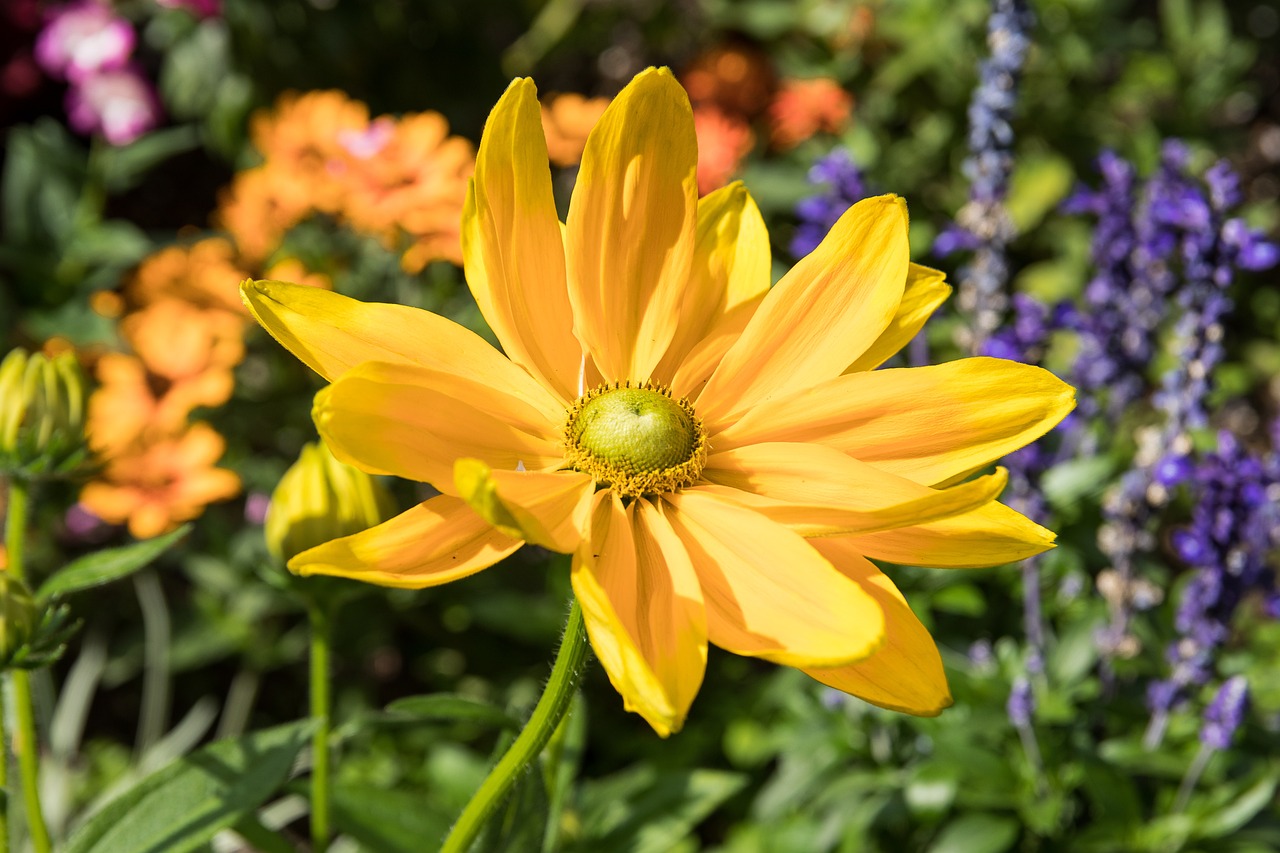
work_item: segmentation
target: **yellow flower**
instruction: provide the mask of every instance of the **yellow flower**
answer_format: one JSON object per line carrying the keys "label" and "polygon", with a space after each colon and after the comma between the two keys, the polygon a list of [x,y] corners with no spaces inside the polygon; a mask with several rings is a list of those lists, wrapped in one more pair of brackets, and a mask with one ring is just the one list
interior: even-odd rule
{"label": "yellow flower", "polygon": [[848,210],[822,245],[769,289],[769,243],[758,209],[739,183],[697,199],[695,128],[687,96],[665,69],[641,73],[609,107],[589,138],[565,226],[557,220],[535,88],[527,78],[512,83],[487,122],[462,227],[466,277],[506,356],[447,319],[407,306],[371,304],[278,282],[245,283],[243,292],[253,314],[285,347],[332,382],[315,400],[314,419],[336,458],[365,470],[429,482],[443,493],[370,530],[305,551],[288,564],[295,573],[337,575],[390,586],[420,588],[455,580],[489,567],[528,542],[573,555],[572,580],[595,652],[624,700],[663,736],[680,728],[703,677],[707,644],[803,669],[823,682],[888,708],[933,715],[951,702],[937,649],[890,580],[866,558],[946,568],[1006,563],[1052,548],[1053,534],[997,502],[1005,472],[965,479],[1047,431],[1073,407],[1073,390],[1039,368],[984,357],[924,368],[873,370],[914,335],[949,292],[941,274],[908,262],[906,207],[894,196],[869,199]]}

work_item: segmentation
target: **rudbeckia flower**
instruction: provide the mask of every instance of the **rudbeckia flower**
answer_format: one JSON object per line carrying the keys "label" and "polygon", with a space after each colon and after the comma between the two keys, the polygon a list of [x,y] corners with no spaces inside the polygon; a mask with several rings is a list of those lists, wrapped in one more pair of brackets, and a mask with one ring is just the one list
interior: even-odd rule
{"label": "rudbeckia flower", "polygon": [[1043,369],[985,357],[923,368],[874,370],[912,337],[949,292],[940,273],[909,263],[905,205],[889,195],[851,207],[819,247],[770,289],[770,250],[760,212],[739,183],[697,199],[694,121],[686,94],[666,70],[649,70],[636,77],[607,109],[588,140],[565,225],[557,219],[535,87],[527,78],[512,83],[485,127],[462,225],[465,270],[471,291],[506,354],[447,319],[405,306],[361,303],[339,295],[277,282],[246,283],[243,293],[254,315],[282,344],[332,383],[315,398],[314,419],[335,457],[368,471],[427,482],[443,493],[376,527],[300,553],[290,569],[415,589],[457,580],[489,567],[527,543],[573,555],[571,578],[594,650],[625,703],[664,736],[680,728],[703,677],[708,645],[802,669],[822,682],[888,708],[930,716],[951,703],[937,649],[892,582],[868,558],[943,568],[1007,563],[1051,548],[1054,535],[996,501],[1006,479],[1004,471],[968,478],[1047,431],[1073,407],[1073,390]]}

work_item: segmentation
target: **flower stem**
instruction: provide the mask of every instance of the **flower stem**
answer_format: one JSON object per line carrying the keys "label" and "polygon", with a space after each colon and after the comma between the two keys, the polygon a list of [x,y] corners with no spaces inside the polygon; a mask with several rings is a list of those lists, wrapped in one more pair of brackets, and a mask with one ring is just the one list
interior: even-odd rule
{"label": "flower stem", "polygon": [[311,600],[307,604],[310,627],[310,716],[319,721],[312,738],[311,805],[310,821],[311,846],[314,853],[324,853],[327,849],[330,837],[330,762],[329,739],[331,728],[330,659],[331,615],[324,604]]}
{"label": "flower stem", "polygon": [[1199,780],[1216,750],[1207,744],[1202,743],[1181,783],[1170,814],[1177,815],[1183,813]]}
{"label": "flower stem", "polygon": [[465,808],[441,848],[441,853],[464,853],[469,849],[488,819],[523,772],[539,755],[569,708],[580,676],[586,662],[588,648],[581,606],[574,598],[560,646],[546,687],[525,727],[510,748],[490,773]]}
{"label": "flower stem", "polygon": [[[24,670],[13,670],[11,674],[15,715],[17,728],[13,748],[17,755],[29,833],[36,853],[48,853],[52,850],[50,838],[43,817],[39,795],[38,744],[33,709],[29,673]],[[15,477],[10,481],[6,525],[7,572],[16,580],[25,581],[24,550],[29,498],[29,483]]]}

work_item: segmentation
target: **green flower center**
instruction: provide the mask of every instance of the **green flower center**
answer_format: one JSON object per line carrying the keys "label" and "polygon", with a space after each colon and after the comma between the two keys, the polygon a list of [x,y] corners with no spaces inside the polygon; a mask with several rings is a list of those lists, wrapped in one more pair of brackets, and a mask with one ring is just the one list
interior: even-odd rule
{"label": "green flower center", "polygon": [[629,383],[603,385],[582,396],[569,411],[565,428],[566,457],[573,468],[593,476],[596,480],[623,495],[634,497],[673,491],[697,482],[706,458],[706,437],[701,423],[686,400],[673,398],[668,388],[650,383],[634,386]]}

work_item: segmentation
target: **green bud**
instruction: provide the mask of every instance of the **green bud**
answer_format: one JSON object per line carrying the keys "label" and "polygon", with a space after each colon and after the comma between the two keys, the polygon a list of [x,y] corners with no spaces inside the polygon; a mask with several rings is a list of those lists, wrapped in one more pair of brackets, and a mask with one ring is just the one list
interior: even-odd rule
{"label": "green bud", "polygon": [[19,348],[10,352],[0,364],[0,473],[30,478],[54,477],[70,475],[87,462],[89,454],[84,433],[88,384],[73,355],[67,351],[51,358],[39,353],[30,354]]}
{"label": "green bud", "polygon": [[16,653],[31,640],[38,618],[37,607],[34,598],[26,585],[6,571],[0,570],[0,665],[7,666]]}
{"label": "green bud", "polygon": [[323,443],[313,443],[304,447],[297,462],[285,473],[272,495],[265,523],[265,535],[270,554],[282,563],[305,550],[332,540],[359,532],[380,523],[395,514],[395,504],[389,492],[371,475],[337,461]]}

